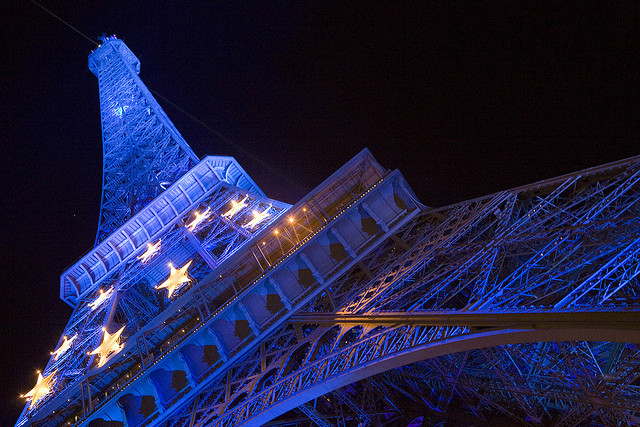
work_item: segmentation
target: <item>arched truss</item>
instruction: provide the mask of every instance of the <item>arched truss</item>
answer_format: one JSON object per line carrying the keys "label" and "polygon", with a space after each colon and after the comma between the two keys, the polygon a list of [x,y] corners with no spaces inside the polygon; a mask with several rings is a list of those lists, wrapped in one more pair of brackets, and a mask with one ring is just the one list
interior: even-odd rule
{"label": "arched truss", "polygon": [[[348,385],[379,374],[419,362],[434,359],[433,369],[445,360],[442,356],[477,350],[495,369],[502,365],[504,374],[495,376],[492,383],[483,378],[476,380],[505,393],[511,391],[523,417],[542,419],[545,413],[544,405],[537,405],[522,397],[523,391],[549,399],[548,386],[554,382],[556,398],[566,401],[586,402],[588,396],[567,384],[558,384],[558,377],[567,378],[572,370],[577,380],[579,371],[584,375],[591,372],[593,381],[604,381],[605,374],[588,361],[580,353],[593,353],[594,343],[607,339],[607,346],[599,347],[601,360],[615,356],[603,354],[617,347],[616,342],[640,341],[640,331],[602,328],[574,329],[495,329],[487,331],[476,331],[463,327],[396,326],[375,328],[350,325],[346,327],[315,328],[302,341],[292,343],[289,349],[267,366],[265,374],[252,376],[229,397],[234,405],[224,404],[210,407],[210,413],[198,415],[197,425],[215,425],[220,426],[261,425],[307,402]],[[609,410],[614,412],[617,420],[633,419],[633,413],[640,413],[640,391],[628,384],[640,378],[640,373],[630,368],[640,359],[640,348],[629,344],[618,355],[616,369],[606,374],[613,388],[602,382],[602,391],[594,388],[593,392],[610,401]],[[508,372],[508,365],[537,366],[545,363],[540,352],[532,352],[526,360],[522,353],[533,343],[537,345],[547,341],[558,347],[557,353],[564,353],[559,357],[547,357],[555,363],[535,373],[540,377],[550,377],[536,385],[514,377],[513,372]],[[440,375],[423,371],[421,381],[444,382]],[[518,362],[503,364],[511,355],[521,358]],[[317,349],[322,346],[331,348],[328,354],[317,353]],[[501,346],[509,348],[500,354],[494,352]],[[269,377],[270,387],[262,386],[265,377]],[[213,389],[209,396],[214,396],[222,389]],[[289,334],[295,334],[295,329],[290,329]],[[551,370],[558,370],[553,377]],[[571,345],[562,344],[571,340]],[[595,409],[586,413],[588,417]]]}
{"label": "arched truss", "polygon": [[[576,425],[633,425],[638,424],[633,412],[637,409],[637,395],[621,396],[620,390],[603,382],[598,365],[569,350],[575,348],[598,354],[604,349],[611,348],[612,343],[596,342],[547,342],[501,346],[461,352],[429,359],[389,370],[331,391],[270,421],[268,425],[311,425],[310,419],[319,425],[414,425],[408,422],[418,419],[417,425],[441,426],[448,425],[482,426],[545,425],[565,426]],[[559,367],[568,363],[581,370],[581,375],[574,379],[574,390],[558,383]],[[622,345],[621,358],[629,368],[640,351],[638,346]],[[533,360],[545,365],[538,384],[530,384],[530,370],[525,370]],[[496,361],[504,362],[503,371],[510,376],[489,376]]]}

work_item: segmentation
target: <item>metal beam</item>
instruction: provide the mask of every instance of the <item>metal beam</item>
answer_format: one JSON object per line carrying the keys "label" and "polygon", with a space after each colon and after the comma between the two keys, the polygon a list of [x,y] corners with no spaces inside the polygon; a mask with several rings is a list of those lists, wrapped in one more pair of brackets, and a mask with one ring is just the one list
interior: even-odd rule
{"label": "metal beam", "polygon": [[436,326],[462,326],[480,328],[556,329],[569,328],[618,329],[634,331],[640,331],[640,309],[630,311],[605,311],[561,312],[556,311],[536,312],[519,311],[507,312],[470,312],[458,311],[454,312],[446,311],[418,312],[380,312],[360,315],[352,314],[324,313],[302,313],[292,316],[290,321],[294,323],[328,325],[374,325],[388,326],[411,325]]}

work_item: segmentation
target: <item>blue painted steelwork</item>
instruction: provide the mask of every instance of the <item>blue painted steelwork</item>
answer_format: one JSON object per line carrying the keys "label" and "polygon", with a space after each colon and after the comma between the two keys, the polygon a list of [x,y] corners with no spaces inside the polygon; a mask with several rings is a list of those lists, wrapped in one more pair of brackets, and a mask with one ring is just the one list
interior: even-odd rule
{"label": "blue painted steelwork", "polygon": [[[365,149],[294,206],[267,199],[232,158],[209,157],[203,160],[117,227],[61,277],[61,297],[75,308],[64,334],[74,338],[69,349],[51,359],[43,374],[55,373],[53,392],[24,412],[16,425],[133,426],[220,426],[261,425],[276,418],[279,425],[372,425],[420,419],[428,424],[545,423],[550,425],[637,424],[640,419],[640,325],[624,319],[638,319],[640,292],[640,156],[438,209],[423,207],[399,172],[385,170]],[[122,349],[108,357],[103,367],[89,353],[101,343],[103,326],[111,333],[123,328]],[[119,40],[110,39],[121,63],[135,71],[140,64]],[[182,268],[189,278],[170,296],[161,286]],[[118,103],[110,114],[119,120],[130,111]]]}
{"label": "blue painted steelwork", "polygon": [[103,176],[102,197],[96,245],[145,206],[196,164],[199,160],[138,76],[140,69],[140,61],[122,41],[113,36],[102,38],[102,45],[89,55],[89,69],[98,77],[103,145]]}
{"label": "blue painted steelwork", "polygon": [[[348,419],[355,425],[372,416],[378,422],[418,406],[432,423],[471,424],[500,420],[504,423],[546,422],[552,425],[576,425],[586,422],[607,425],[634,424],[640,411],[640,340],[638,323],[615,326],[614,316],[604,316],[600,325],[588,323],[588,312],[595,311],[638,315],[640,252],[637,235],[640,230],[640,157],[438,209],[425,209],[362,258],[357,256],[357,266],[336,279],[321,274],[321,281],[332,281],[323,294],[298,311],[310,313],[267,338],[262,348],[235,364],[220,381],[171,414],[167,425],[261,425],[278,416],[280,425],[295,425],[301,413],[314,420],[310,407],[332,423]],[[480,328],[472,322],[427,325],[398,320],[396,324],[375,323],[376,313],[419,314],[424,311],[437,312],[454,319],[465,314],[518,314],[525,320],[530,312],[551,318],[569,315],[585,319],[570,327],[555,327],[517,322]],[[313,318],[316,312],[363,316],[365,320],[335,321],[335,327]],[[374,203],[361,210],[362,229],[385,228],[368,211],[379,212]],[[398,200],[395,193],[390,198],[408,206],[406,196]],[[343,403],[350,399],[358,402],[355,406]]]}
{"label": "blue painted steelwork", "polygon": [[61,299],[74,306],[78,298],[93,290],[108,273],[118,268],[122,263],[130,258],[151,239],[157,238],[196,202],[221,182],[233,185],[259,196],[265,196],[262,192],[236,161],[230,157],[208,156],[170,187],[159,197],[150,203],[123,225],[111,233],[108,237],[61,275],[60,283],[61,291]]}

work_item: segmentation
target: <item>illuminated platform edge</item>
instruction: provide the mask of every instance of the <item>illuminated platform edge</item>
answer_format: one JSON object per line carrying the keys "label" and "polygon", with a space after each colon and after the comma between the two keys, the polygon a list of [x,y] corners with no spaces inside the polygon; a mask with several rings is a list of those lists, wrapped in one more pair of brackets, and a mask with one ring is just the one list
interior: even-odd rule
{"label": "illuminated platform edge", "polygon": [[106,275],[132,256],[140,248],[160,234],[205,194],[222,181],[264,197],[264,194],[233,157],[208,156],[183,176],[156,199],[140,211],[61,275],[60,280],[60,298],[74,307],[78,299],[95,288]]}

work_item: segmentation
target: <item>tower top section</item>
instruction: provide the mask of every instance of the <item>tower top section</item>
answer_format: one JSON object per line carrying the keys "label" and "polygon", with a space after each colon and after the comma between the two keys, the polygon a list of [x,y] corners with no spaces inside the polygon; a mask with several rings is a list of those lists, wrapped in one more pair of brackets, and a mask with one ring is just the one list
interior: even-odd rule
{"label": "tower top section", "polygon": [[137,75],[140,71],[140,62],[139,60],[122,40],[117,39],[115,36],[104,36],[100,37],[102,44],[89,55],[88,65],[90,70],[99,78],[99,70],[105,66],[105,62],[113,61],[114,53],[118,55],[134,70]]}
{"label": "tower top section", "polygon": [[99,223],[95,244],[100,243],[113,231],[123,224],[200,161],[139,77],[140,61],[121,39],[110,36],[101,38],[103,44],[90,54],[88,61],[89,69],[98,77],[103,148],[103,171],[102,194]]}

